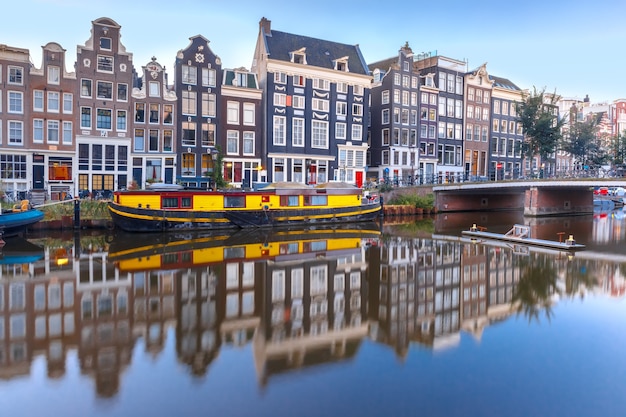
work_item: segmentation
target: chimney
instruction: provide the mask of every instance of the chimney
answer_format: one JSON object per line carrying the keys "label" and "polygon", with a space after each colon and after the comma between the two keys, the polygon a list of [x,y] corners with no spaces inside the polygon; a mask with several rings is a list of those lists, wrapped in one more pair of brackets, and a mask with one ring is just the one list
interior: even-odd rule
{"label": "chimney", "polygon": [[261,32],[266,34],[271,35],[271,20],[269,20],[264,17],[260,20],[259,24],[260,30]]}

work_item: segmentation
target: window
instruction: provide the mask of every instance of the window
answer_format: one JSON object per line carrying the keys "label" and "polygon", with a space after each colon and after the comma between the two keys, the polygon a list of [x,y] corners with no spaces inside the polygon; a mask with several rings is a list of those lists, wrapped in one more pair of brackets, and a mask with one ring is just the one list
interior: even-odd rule
{"label": "window", "polygon": [[12,91],[8,91],[9,107],[9,113],[23,113],[23,93]]}
{"label": "window", "polygon": [[196,106],[197,108],[196,101],[197,94],[195,91],[183,90],[182,93],[182,113],[188,115],[196,115]]}
{"label": "window", "polygon": [[202,68],[202,84],[203,86],[214,87],[216,86],[216,69]]}
{"label": "window", "polygon": [[92,81],[89,79],[82,79],[81,82],[81,94],[80,92],[81,97],[92,97]]}
{"label": "window", "polygon": [[48,66],[48,83],[50,84],[54,84],[58,85],[60,82],[60,68],[56,66]]}
{"label": "window", "polygon": [[389,145],[390,143],[390,133],[389,129],[383,129],[382,132],[382,141],[383,145]]}
{"label": "window", "polygon": [[315,111],[329,112],[329,101],[315,98],[313,98],[312,101],[312,109]]}
{"label": "window", "polygon": [[227,123],[230,124],[239,124],[239,103],[230,101],[227,104]]}
{"label": "window", "polygon": [[110,130],[112,126],[112,111],[109,109],[97,109],[97,123],[96,128],[99,129],[105,129]]}
{"label": "window", "polygon": [[183,135],[182,140],[182,146],[196,146],[196,127],[194,123],[188,122],[182,122],[182,131]]}
{"label": "window", "polygon": [[40,90],[35,90],[33,93],[33,110],[36,111],[43,111],[44,109],[44,92]]}
{"label": "window", "polygon": [[293,85],[296,86],[305,86],[305,77],[301,75],[294,75],[293,78]]}
{"label": "window", "polygon": [[274,116],[273,121],[273,145],[286,145],[286,118],[283,116]]}
{"label": "window", "polygon": [[362,136],[362,126],[360,125],[355,125],[352,125],[352,140],[355,140],[360,141],[363,139]]}
{"label": "window", "polygon": [[304,119],[300,118],[292,118],[292,146],[304,147]]}
{"label": "window", "polygon": [[155,81],[150,81],[149,84],[149,96],[152,97],[159,97],[160,95],[160,83]]}
{"label": "window", "polygon": [[133,151],[138,152],[144,152],[145,148],[145,133],[144,129],[135,129]]}
{"label": "window", "polygon": [[338,93],[342,93],[347,94],[348,92],[348,84],[344,82],[337,82],[336,87]]}
{"label": "window", "polygon": [[254,155],[255,151],[255,136],[254,132],[243,132],[243,154],[246,155]]}
{"label": "window", "polygon": [[286,94],[280,93],[274,93],[273,98],[273,102],[274,106],[286,107]]}
{"label": "window", "polygon": [[336,114],[339,116],[347,116],[347,103],[345,102],[337,102],[336,105]]}
{"label": "window", "polygon": [[150,104],[149,121],[149,123],[159,123],[160,110],[158,104]]}
{"label": "window", "polygon": [[126,131],[127,125],[126,111],[122,110],[118,110],[117,112],[116,121],[116,129],[119,131]]}
{"label": "window", "polygon": [[237,155],[239,152],[239,132],[230,130],[228,131],[227,132],[227,154],[232,154]]}
{"label": "window", "polygon": [[73,111],[73,94],[69,93],[63,93],[63,113],[67,114],[71,114]]}
{"label": "window", "polygon": [[91,129],[92,125],[91,111],[92,109],[88,107],[82,107],[81,110],[81,128],[84,128]]}
{"label": "window", "polygon": [[255,105],[252,103],[243,103],[243,124],[249,126],[254,126],[255,124]]}
{"label": "window", "polygon": [[33,122],[33,142],[38,143],[43,143],[44,131],[44,124],[42,119],[34,119]]}
{"label": "window", "polygon": [[97,91],[96,95],[98,99],[112,99],[113,83],[109,82],[101,81],[97,81]]}
{"label": "window", "polygon": [[202,128],[201,145],[204,147],[215,146],[215,124],[203,123]]}
{"label": "window", "polygon": [[280,84],[286,84],[287,82],[287,77],[286,73],[281,72],[277,72],[275,73],[274,74],[274,82]]}
{"label": "window", "polygon": [[163,107],[163,124],[167,124],[169,125],[173,124],[173,105],[169,104],[164,104]]}
{"label": "window", "polygon": [[346,139],[346,123],[341,122],[337,122],[335,125],[335,138],[338,139]]}
{"label": "window", "polygon": [[8,82],[9,84],[22,85],[23,83],[23,68],[21,67],[9,66]]}
{"label": "window", "polygon": [[18,121],[8,121],[9,137],[9,144],[14,145],[19,145],[23,144],[23,123]]}
{"label": "window", "polygon": [[389,124],[390,120],[390,116],[389,109],[383,109],[382,112],[382,124]]}
{"label": "window", "polygon": [[55,120],[48,120],[47,123],[47,141],[48,143],[57,144],[59,143],[59,121]]}
{"label": "window", "polygon": [[329,80],[322,79],[318,78],[314,78],[313,81],[313,88],[318,89],[325,90],[329,90],[330,88],[330,84]]}
{"label": "window", "polygon": [[390,97],[390,93],[389,90],[386,90],[381,93],[381,104],[389,104]]}
{"label": "window", "polygon": [[159,130],[155,129],[150,129],[149,134],[149,143],[148,143],[150,152],[158,152],[159,150]]}
{"label": "window", "polygon": [[305,107],[305,97],[303,96],[298,96],[294,95],[293,97],[292,95],[292,104],[293,108],[298,109],[304,109]]}
{"label": "window", "polygon": [[328,122],[315,120],[312,120],[311,132],[312,138],[312,147],[317,148],[328,149]]}
{"label": "window", "polygon": [[100,55],[97,58],[97,67],[98,71],[109,72],[113,72],[113,57]]}
{"label": "window", "polygon": [[182,65],[181,69],[182,73],[181,79],[183,84],[187,84],[196,85],[197,83],[197,69],[198,68],[187,65]]}
{"label": "window", "polygon": [[63,124],[62,140],[63,144],[70,145],[72,144],[73,138],[73,123],[69,121],[64,121]]}
{"label": "window", "polygon": [[363,106],[360,104],[353,104],[352,107],[352,115],[355,116],[363,116]]}
{"label": "window", "polygon": [[354,85],[353,88],[353,94],[357,96],[363,96],[364,92],[364,87],[360,85]]}
{"label": "window", "polygon": [[111,50],[112,40],[111,38],[105,37],[101,37],[100,40],[100,48],[103,49],[107,50]]}
{"label": "window", "polygon": [[48,111],[53,112],[59,112],[60,104],[60,96],[58,92],[48,92]]}
{"label": "window", "polygon": [[216,117],[216,98],[215,94],[203,92],[202,95],[202,117]]}
{"label": "window", "polygon": [[173,148],[173,131],[168,129],[163,131],[163,151],[166,152],[172,152]]}

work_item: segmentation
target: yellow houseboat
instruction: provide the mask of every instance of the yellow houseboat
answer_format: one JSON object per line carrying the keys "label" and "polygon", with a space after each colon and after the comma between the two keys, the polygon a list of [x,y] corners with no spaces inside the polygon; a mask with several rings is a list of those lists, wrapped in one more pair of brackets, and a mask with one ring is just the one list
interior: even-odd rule
{"label": "yellow houseboat", "polygon": [[[242,230],[232,234],[219,233],[215,232],[210,234],[191,233],[178,235],[170,234],[171,238],[158,240],[152,237],[122,232],[116,236],[110,245],[108,259],[113,262],[121,272],[134,272],[154,270],[175,270],[201,266],[219,265],[226,262],[258,260],[270,260],[275,262],[294,261],[300,262],[306,259],[341,255],[368,245],[378,245],[380,234],[377,223],[372,222],[345,225],[341,228],[329,228],[298,230],[276,230],[258,229],[253,231]],[[141,242],[151,242],[146,245]]]}
{"label": "yellow houseboat", "polygon": [[174,185],[154,185],[145,190],[116,191],[108,207],[116,227],[126,231],[141,232],[153,232],[191,230],[214,230],[218,229],[318,224],[331,224],[374,220],[381,212],[381,202],[376,198],[364,197],[360,188],[344,183],[332,183],[322,184],[315,187],[294,183],[274,183],[258,191],[230,190],[221,191],[193,190]]}

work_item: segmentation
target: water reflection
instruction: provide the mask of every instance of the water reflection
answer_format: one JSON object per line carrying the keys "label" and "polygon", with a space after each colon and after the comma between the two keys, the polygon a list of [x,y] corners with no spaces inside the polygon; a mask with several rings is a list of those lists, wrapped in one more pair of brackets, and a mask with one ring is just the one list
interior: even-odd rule
{"label": "water reflection", "polygon": [[273,233],[258,231],[210,235],[147,235],[129,234],[56,236],[8,242],[2,252],[0,287],[0,379],[9,380],[29,374],[34,357],[45,356],[48,379],[64,378],[69,350],[76,350],[81,374],[92,378],[98,396],[113,397],[123,388],[124,371],[132,366],[134,345],[141,339],[147,356],[157,357],[163,353],[168,335],[174,334],[177,360],[195,377],[206,375],[225,346],[250,346],[259,386],[268,385],[274,376],[354,358],[365,339],[391,347],[400,359],[408,357],[412,344],[434,350],[455,347],[464,331],[479,339],[487,326],[519,314],[531,321],[553,318],[552,306],[561,298],[580,297],[592,290],[620,297],[624,295],[624,255],[585,251],[574,254],[501,244],[479,244],[439,229],[436,234],[416,232],[415,225],[385,226],[382,235],[377,223],[358,228],[289,230]]}

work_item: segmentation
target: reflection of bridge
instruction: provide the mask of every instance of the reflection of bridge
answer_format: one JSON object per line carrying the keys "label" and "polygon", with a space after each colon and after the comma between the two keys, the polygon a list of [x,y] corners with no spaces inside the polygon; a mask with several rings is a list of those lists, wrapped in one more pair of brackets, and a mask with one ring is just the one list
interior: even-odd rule
{"label": "reflection of bridge", "polygon": [[597,186],[617,187],[626,187],[626,180],[591,179],[589,180],[545,180],[535,181],[531,180],[504,182],[456,183],[437,186],[433,187],[436,208],[441,212],[468,211],[512,210],[524,209],[524,215],[535,216],[593,213],[593,193],[589,190]]}

